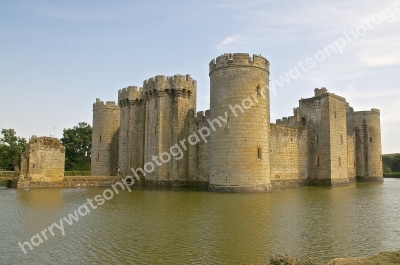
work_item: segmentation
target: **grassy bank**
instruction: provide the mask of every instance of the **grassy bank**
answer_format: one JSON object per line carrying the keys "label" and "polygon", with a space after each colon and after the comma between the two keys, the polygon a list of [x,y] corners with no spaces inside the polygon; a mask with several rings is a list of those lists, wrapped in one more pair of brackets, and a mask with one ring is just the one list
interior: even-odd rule
{"label": "grassy bank", "polygon": [[384,178],[400,178],[400,173],[384,173]]}
{"label": "grassy bank", "polygon": [[[351,258],[337,258],[325,264],[327,265],[378,265],[376,264],[383,265],[389,265],[400,264],[400,251],[393,252],[383,252],[376,256],[371,257]],[[323,263],[318,262],[306,257],[300,258],[293,258],[286,256],[275,255],[275,256],[269,258],[267,265],[320,265]]]}
{"label": "grassy bank", "polygon": [[397,252],[383,252],[376,256],[371,257],[357,258],[342,258],[336,259],[327,264],[328,265],[360,265],[373,265],[377,264],[381,265],[385,265],[400,264],[400,251],[395,251]]}

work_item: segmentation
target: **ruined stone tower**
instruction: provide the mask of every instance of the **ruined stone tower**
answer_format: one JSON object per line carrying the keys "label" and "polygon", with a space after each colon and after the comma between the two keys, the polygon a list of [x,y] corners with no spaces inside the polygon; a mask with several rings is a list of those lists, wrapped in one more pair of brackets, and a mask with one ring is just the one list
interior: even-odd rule
{"label": "ruined stone tower", "polygon": [[39,137],[30,142],[29,142],[21,156],[21,175],[22,179],[18,183],[18,187],[23,187],[20,185],[24,183],[23,179],[29,179],[30,182],[28,187],[33,186],[56,186],[60,184],[64,177],[65,155],[65,148],[58,139],[50,137]]}
{"label": "ruined stone tower", "polygon": [[371,111],[360,111],[354,112],[352,108],[350,108],[347,116],[347,120],[350,132],[355,134],[354,142],[355,146],[355,165],[354,163],[357,180],[362,181],[383,181],[382,151],[381,140],[380,113],[379,109],[371,109]]}
{"label": "ruined stone tower", "polygon": [[109,176],[115,174],[115,168],[118,167],[118,144],[120,121],[120,108],[113,102],[106,102],[106,104],[98,98],[93,105],[93,122],[92,141],[91,164],[91,175],[96,176]]}
{"label": "ruined stone tower", "polygon": [[227,120],[225,128],[216,130],[210,134],[210,166],[209,189],[220,191],[246,191],[269,190],[271,181],[270,174],[270,115],[269,92],[269,61],[263,57],[256,55],[250,58],[248,54],[237,53],[233,54],[225,54],[210,62],[209,68],[210,82],[210,119],[215,126],[222,118]]}

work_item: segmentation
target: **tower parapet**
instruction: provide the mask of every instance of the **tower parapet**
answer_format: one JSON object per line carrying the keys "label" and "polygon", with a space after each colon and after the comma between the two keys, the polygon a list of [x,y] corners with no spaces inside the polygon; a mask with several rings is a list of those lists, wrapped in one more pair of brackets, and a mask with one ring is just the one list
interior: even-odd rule
{"label": "tower parapet", "polygon": [[268,72],[269,75],[269,61],[261,55],[253,55],[251,58],[248,53],[236,53],[230,54],[226,53],[212,60],[209,65],[210,76],[213,71],[224,68],[233,66],[250,67],[254,67],[259,68]]}
{"label": "tower parapet", "polygon": [[154,77],[148,79],[143,82],[143,92],[146,97],[158,96],[162,96],[164,92],[175,93],[179,97],[181,96],[190,98],[195,91],[196,91],[197,83],[194,79],[192,79],[190,75],[182,75],[176,74],[178,75],[164,77],[163,75],[158,75]]}
{"label": "tower parapet", "polygon": [[119,109],[118,105],[116,105],[114,101],[108,101],[105,103],[98,98],[96,98],[96,102],[94,103],[93,104],[93,110],[98,109]]}
{"label": "tower parapet", "polygon": [[143,97],[143,89],[135,86],[129,86],[127,87],[122,89],[118,91],[118,102],[121,107],[135,104],[136,103],[142,101]]}

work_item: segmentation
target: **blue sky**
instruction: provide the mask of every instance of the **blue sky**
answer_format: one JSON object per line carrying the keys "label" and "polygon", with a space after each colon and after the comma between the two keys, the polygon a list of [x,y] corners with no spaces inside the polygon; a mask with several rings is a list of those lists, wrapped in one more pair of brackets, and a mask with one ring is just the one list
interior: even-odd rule
{"label": "blue sky", "polygon": [[[400,96],[400,0],[378,1],[309,0],[305,1],[260,1],[256,0],[236,1],[132,1],[2,1],[0,7],[0,128],[15,128],[18,135],[26,137],[33,135],[62,137],[62,129],[73,127],[80,121],[92,123],[92,105],[96,98],[108,101],[117,101],[117,90],[130,85],[141,86],[144,80],[156,75],[189,74],[198,81],[198,110],[209,109],[209,89],[208,64],[214,58],[224,53],[239,52],[262,54],[271,62],[271,80],[278,80],[287,73],[290,78],[289,83],[283,81],[284,87],[276,86],[276,92],[271,93],[271,121],[292,114],[292,108],[298,106],[298,99],[311,97],[315,87],[327,87],[329,91],[345,97],[356,110],[381,109],[383,153],[400,152],[400,117],[398,107]],[[315,62],[315,67],[299,70],[299,62],[305,62],[309,57]],[[356,37],[347,39],[345,33],[357,30],[360,34]],[[329,56],[325,49],[329,44],[337,48],[336,54],[332,49]],[[340,45],[343,53],[339,52]]]}

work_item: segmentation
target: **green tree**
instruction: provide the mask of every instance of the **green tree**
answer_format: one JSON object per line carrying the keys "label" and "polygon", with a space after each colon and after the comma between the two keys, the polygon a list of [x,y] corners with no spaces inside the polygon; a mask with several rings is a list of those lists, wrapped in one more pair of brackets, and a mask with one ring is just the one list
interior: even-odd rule
{"label": "green tree", "polygon": [[383,155],[382,160],[383,165],[383,169],[384,173],[390,173],[393,171],[391,170],[393,157],[392,155]]}
{"label": "green tree", "polygon": [[66,149],[65,170],[68,171],[86,171],[90,170],[90,159],[91,149],[92,127],[88,124],[84,122],[80,122],[78,125],[68,129],[63,129],[63,138],[60,139],[62,143]]}
{"label": "green tree", "polygon": [[392,172],[400,172],[400,154],[395,154],[393,158],[392,159],[392,163],[391,168]]}
{"label": "green tree", "polygon": [[21,155],[28,141],[24,138],[16,136],[16,133],[14,129],[2,129],[0,133],[4,136],[0,140],[0,168],[8,170],[14,170],[15,166],[19,166],[21,161]]}

